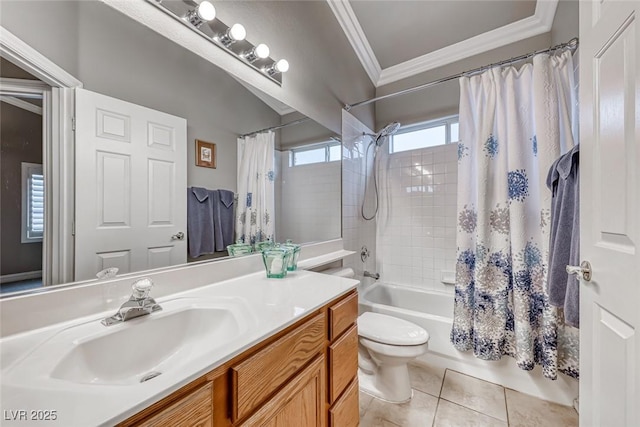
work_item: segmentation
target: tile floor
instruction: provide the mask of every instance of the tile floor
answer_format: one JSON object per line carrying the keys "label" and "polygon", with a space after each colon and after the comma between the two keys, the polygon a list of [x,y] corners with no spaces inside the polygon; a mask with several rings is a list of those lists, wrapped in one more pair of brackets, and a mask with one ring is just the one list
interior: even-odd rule
{"label": "tile floor", "polygon": [[450,370],[410,365],[410,371],[414,396],[409,403],[399,405],[387,403],[360,392],[360,427],[457,427],[461,426],[478,427],[557,427],[567,427],[578,426],[578,415],[573,408],[542,400],[510,389]]}

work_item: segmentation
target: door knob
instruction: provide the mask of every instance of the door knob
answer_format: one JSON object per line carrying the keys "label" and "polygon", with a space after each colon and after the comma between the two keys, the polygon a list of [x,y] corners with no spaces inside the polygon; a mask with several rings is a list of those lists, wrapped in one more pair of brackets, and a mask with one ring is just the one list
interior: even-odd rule
{"label": "door knob", "polygon": [[567,273],[576,275],[580,275],[584,281],[590,281],[592,276],[592,270],[591,265],[588,261],[584,261],[578,266],[573,266],[567,265],[566,268]]}
{"label": "door knob", "polygon": [[184,234],[183,232],[179,232],[171,236],[171,240],[183,240],[184,238]]}

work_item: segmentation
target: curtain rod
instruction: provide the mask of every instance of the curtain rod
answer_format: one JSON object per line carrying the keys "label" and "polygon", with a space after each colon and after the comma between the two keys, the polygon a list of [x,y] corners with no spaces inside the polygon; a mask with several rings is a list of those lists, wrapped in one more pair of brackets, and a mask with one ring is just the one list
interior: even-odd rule
{"label": "curtain rod", "polygon": [[245,138],[245,137],[264,132],[266,132],[283,128],[290,126],[296,125],[307,121],[311,119],[308,117],[304,117],[304,118],[296,120],[283,124],[263,129],[249,133],[241,135],[240,134],[240,138]]}
{"label": "curtain rod", "polygon": [[477,74],[494,67],[510,64],[521,61],[542,53],[548,53],[567,48],[574,51],[578,46],[579,42],[579,38],[574,38],[569,41],[546,49],[536,51],[506,60],[480,67],[450,76],[396,92],[380,96],[352,104],[345,104],[344,109],[348,111],[355,107],[369,104],[378,101],[410,93],[421,90],[446,82],[457,79],[463,76],[469,76]]}

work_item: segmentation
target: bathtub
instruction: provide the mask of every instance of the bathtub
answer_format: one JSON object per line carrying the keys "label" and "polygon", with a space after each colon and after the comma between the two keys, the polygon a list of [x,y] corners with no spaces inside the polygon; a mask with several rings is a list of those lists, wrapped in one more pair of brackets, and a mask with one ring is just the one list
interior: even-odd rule
{"label": "bathtub", "polygon": [[454,298],[453,294],[385,283],[377,282],[360,294],[359,303],[361,312],[369,311],[389,315],[415,323],[425,329],[430,334],[429,345],[429,352],[445,356],[455,356],[458,352],[454,349],[449,340],[452,324]]}
{"label": "bathtub", "polygon": [[451,369],[528,394],[565,405],[573,405],[573,400],[578,394],[578,381],[559,373],[558,381],[551,381],[543,378],[540,368],[536,367],[533,371],[524,371],[518,368],[514,359],[506,356],[498,361],[486,361],[475,358],[471,352],[460,352],[454,348],[449,339],[453,321],[454,294],[376,281],[359,292],[359,312],[369,311],[389,315],[412,322],[424,328],[429,334],[429,351],[414,362],[444,369]]}

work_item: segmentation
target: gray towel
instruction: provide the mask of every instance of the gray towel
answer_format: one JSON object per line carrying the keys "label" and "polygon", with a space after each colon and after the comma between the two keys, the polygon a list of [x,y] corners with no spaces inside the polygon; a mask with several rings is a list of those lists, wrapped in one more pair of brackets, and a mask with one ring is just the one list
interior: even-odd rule
{"label": "gray towel", "polygon": [[234,203],[234,192],[227,190],[217,190],[213,192],[213,212],[215,236],[215,251],[224,251],[227,246],[234,243],[234,224],[235,226],[233,205]]}
{"label": "gray towel", "polygon": [[204,188],[192,187],[188,189],[187,220],[187,224],[189,255],[193,258],[199,257],[203,254],[210,254],[214,252],[214,233],[213,210],[213,198],[208,190]]}
{"label": "gray towel", "polygon": [[579,282],[576,276],[566,273],[566,265],[580,265],[579,243],[579,145],[576,145],[573,149],[556,160],[550,169],[547,179],[547,186],[552,192],[549,270],[547,288],[551,305],[564,308],[565,323],[579,328]]}

